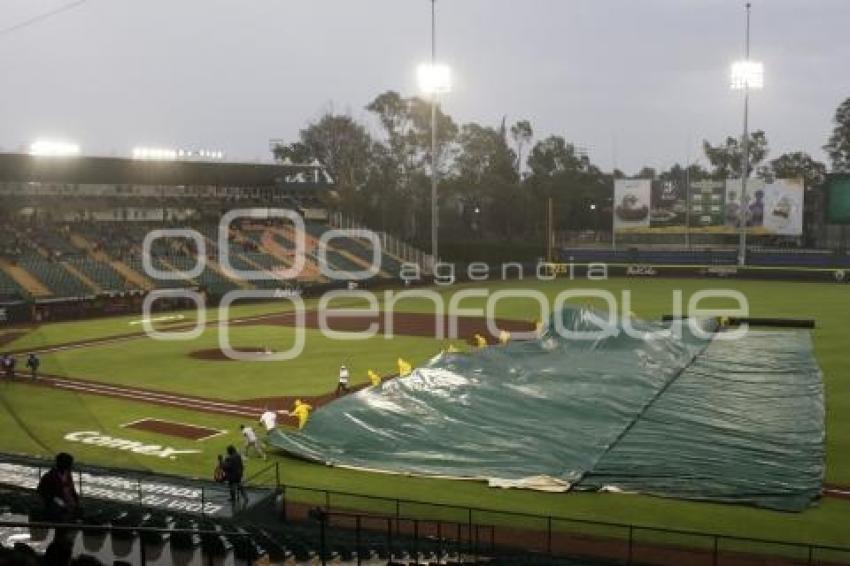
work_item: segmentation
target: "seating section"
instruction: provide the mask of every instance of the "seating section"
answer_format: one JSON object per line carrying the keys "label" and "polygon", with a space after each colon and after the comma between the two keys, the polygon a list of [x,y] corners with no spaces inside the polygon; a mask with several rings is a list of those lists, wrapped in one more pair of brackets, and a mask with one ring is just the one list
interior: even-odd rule
{"label": "seating section", "polygon": [[7,226],[0,226],[0,256],[1,256],[13,259],[19,256],[23,251],[26,246],[23,243],[19,235],[14,230]]}
{"label": "seating section", "polygon": [[27,293],[19,284],[1,269],[0,270],[0,299],[16,299],[26,297]]}
{"label": "seating section", "polygon": [[[363,237],[335,237],[330,243],[330,247],[345,251],[369,264],[373,261],[373,245],[370,239]],[[389,254],[382,247],[380,255],[380,270],[388,274],[392,277],[397,277],[401,269],[401,262]],[[328,252],[328,259],[330,264],[341,270],[360,270],[365,269],[356,263],[352,268],[350,260],[339,260],[339,254],[333,255]],[[327,226],[308,221],[305,225],[306,232],[317,239],[328,230]]]}
{"label": "seating section", "polygon": [[73,275],[57,261],[49,260],[32,251],[27,251],[18,258],[18,265],[25,269],[41,282],[48,287],[52,294],[58,297],[81,297],[91,295],[92,291],[79,279]]}
{"label": "seating section", "polygon": [[68,263],[93,282],[104,291],[124,291],[135,287],[127,281],[109,264],[105,262],[98,261],[86,256],[77,256],[66,259]]}
{"label": "seating section", "polygon": [[[144,221],[86,221],[67,224],[8,226],[0,227],[0,255],[10,262],[17,264],[48,289],[54,298],[72,298],[90,296],[96,292],[117,293],[138,290],[142,283],[129,281],[110,264],[110,260],[118,260],[151,281],[155,288],[201,287],[216,296],[237,288],[279,289],[290,287],[294,282],[272,276],[258,280],[235,281],[219,269],[208,268],[196,278],[164,280],[152,277],[143,270],[141,257],[144,240],[151,230],[173,227],[194,229],[203,235],[206,254],[214,262],[218,262],[218,222],[197,222],[174,225]],[[229,234],[230,262],[237,269],[249,271],[264,270],[276,275],[289,266],[287,257],[279,257],[281,251],[292,252],[296,246],[285,234],[264,228],[279,226],[273,222],[265,225],[247,221],[243,224],[234,221]],[[160,237],[149,243],[154,266],[163,271],[190,270],[195,264],[199,251],[192,238]],[[325,254],[329,267],[344,274],[362,271],[372,260],[371,242],[367,239],[353,236],[334,239]],[[7,273],[0,276],[0,296],[17,297],[27,294]],[[380,277],[398,273],[401,263],[395,258],[382,252]],[[330,229],[327,225],[307,220],[305,228],[312,237],[319,238]],[[318,255],[313,248],[307,255],[309,277],[315,277]],[[267,249],[263,242],[269,243],[270,236],[276,249]]]}
{"label": "seating section", "polygon": [[41,226],[27,228],[24,233],[29,243],[42,250],[52,259],[61,259],[80,255],[83,251],[73,245],[70,239],[70,230],[68,226]]}

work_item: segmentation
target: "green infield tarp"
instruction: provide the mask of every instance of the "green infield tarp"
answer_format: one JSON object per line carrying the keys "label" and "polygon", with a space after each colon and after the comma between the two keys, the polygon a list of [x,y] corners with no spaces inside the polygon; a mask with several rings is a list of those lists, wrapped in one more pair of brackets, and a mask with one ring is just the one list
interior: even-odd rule
{"label": "green infield tarp", "polygon": [[[315,412],[301,432],[275,432],[271,443],[293,455],[331,465],[395,473],[487,480],[491,485],[562,491],[573,488],[637,491],[669,496],[744,502],[790,510],[803,509],[819,493],[823,468],[823,401],[820,375],[806,333],[749,333],[742,340],[717,340],[713,321],[698,321],[696,333],[685,320],[664,324],[633,321],[630,333],[620,321],[602,321],[602,315],[586,309],[567,309],[556,316],[539,339],[486,348],[468,353],[442,353],[409,375],[341,398]],[[586,332],[601,331],[606,335],[588,340]],[[584,340],[567,333],[583,333]]]}

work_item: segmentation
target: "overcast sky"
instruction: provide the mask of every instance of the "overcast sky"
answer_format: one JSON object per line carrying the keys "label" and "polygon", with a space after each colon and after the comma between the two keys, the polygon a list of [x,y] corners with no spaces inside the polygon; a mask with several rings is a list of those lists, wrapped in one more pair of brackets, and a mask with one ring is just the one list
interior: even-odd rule
{"label": "overcast sky", "polygon": [[[369,121],[363,107],[378,93],[390,89],[416,94],[415,67],[430,54],[430,1],[422,0],[88,0],[81,5],[25,27],[0,34],[0,148],[7,151],[24,147],[36,138],[57,137],[77,141],[88,154],[128,154],[134,145],[223,149],[232,159],[267,160],[269,138],[295,139],[298,130],[330,108]],[[586,148],[592,160],[608,170],[613,164],[630,173],[647,164],[658,168],[699,156],[702,138],[718,141],[741,130],[742,98],[728,89],[728,64],[743,55],[744,2],[736,0],[438,0],[438,58],[452,66],[455,86],[443,104],[456,121],[496,125],[502,120],[530,119],[537,139],[554,133]],[[753,0],[752,58],[765,62],[767,88],[751,97],[751,127],[766,130],[773,156],[799,148],[821,158],[835,108],[850,95],[850,0]],[[1,0],[0,30],[66,4],[68,0]]]}

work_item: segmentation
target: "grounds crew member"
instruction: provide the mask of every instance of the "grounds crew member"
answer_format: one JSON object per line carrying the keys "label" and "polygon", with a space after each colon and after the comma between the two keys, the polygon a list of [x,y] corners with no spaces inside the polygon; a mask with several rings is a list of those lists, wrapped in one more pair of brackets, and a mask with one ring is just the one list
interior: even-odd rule
{"label": "grounds crew member", "polygon": [[481,348],[483,348],[487,346],[487,340],[480,334],[475,333],[473,337],[473,341],[476,347]]}
{"label": "grounds crew member", "polygon": [[31,377],[33,380],[37,379],[37,375],[38,369],[40,365],[40,361],[35,353],[29,353],[26,363],[26,367],[31,371]]}
{"label": "grounds crew member", "polygon": [[499,335],[499,340],[500,344],[505,345],[511,340],[511,335],[509,331],[505,330],[501,330],[500,334]]}
{"label": "grounds crew member", "polygon": [[398,358],[397,363],[399,376],[402,377],[409,375],[412,371],[412,365],[408,362],[402,358]]}
{"label": "grounds crew member", "polygon": [[276,429],[277,423],[278,413],[288,414],[288,411],[281,411],[277,412],[272,410],[267,407],[264,411],[259,418],[259,422],[262,424],[265,429],[267,434],[269,434]]}
{"label": "grounds crew member", "polygon": [[372,370],[370,368],[367,373],[367,375],[372,385],[373,386],[377,386],[381,384],[381,376]]}
{"label": "grounds crew member", "polygon": [[339,396],[341,390],[345,393],[349,392],[349,380],[350,376],[348,368],[344,364],[340,366],[339,372],[338,383],[336,390],[336,395]]}
{"label": "grounds crew member", "polygon": [[248,449],[253,447],[257,454],[265,460],[266,458],[265,454],[260,446],[259,440],[256,434],[252,428],[244,425],[240,425],[240,429],[246,443],[244,453],[245,457],[248,458]]}
{"label": "grounds crew member", "polygon": [[5,371],[6,377],[13,378],[15,373],[16,360],[14,356],[10,354],[6,354],[3,359],[3,368]]}
{"label": "grounds crew member", "polygon": [[309,404],[303,403],[300,399],[296,399],[293,409],[290,413],[298,418],[298,428],[303,429],[307,422],[309,417],[310,412],[312,408]]}

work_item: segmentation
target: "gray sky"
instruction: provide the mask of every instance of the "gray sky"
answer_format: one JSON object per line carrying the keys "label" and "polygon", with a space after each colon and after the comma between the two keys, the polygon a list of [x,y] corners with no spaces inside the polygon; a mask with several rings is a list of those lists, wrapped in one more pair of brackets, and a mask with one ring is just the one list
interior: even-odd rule
{"label": "gray sky", "polygon": [[[135,145],[221,148],[233,159],[267,159],[269,138],[295,139],[298,129],[330,108],[368,121],[364,105],[387,88],[415,95],[415,67],[430,54],[430,2],[423,0],[90,0],[83,5],[22,29],[0,35],[0,149],[15,150],[42,136],[75,140],[87,154],[128,154]],[[704,137],[714,141],[741,133],[742,95],[728,90],[728,67],[743,51],[743,1],[734,0],[438,0],[438,58],[452,65],[455,87],[443,104],[458,122],[475,121],[496,125],[505,114],[508,120],[530,119],[538,138],[554,133],[588,148],[591,159],[607,169],[614,163],[629,173],[644,165],[662,167],[702,155],[698,146]],[[766,130],[773,155],[800,148],[820,158],[836,106],[850,95],[850,0],[753,0],[752,58],[765,62],[765,90],[752,96],[751,127]],[[67,0],[1,0],[0,30],[62,5]]]}

